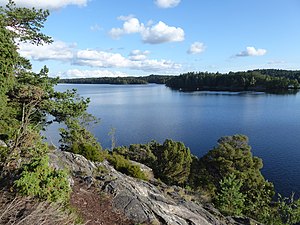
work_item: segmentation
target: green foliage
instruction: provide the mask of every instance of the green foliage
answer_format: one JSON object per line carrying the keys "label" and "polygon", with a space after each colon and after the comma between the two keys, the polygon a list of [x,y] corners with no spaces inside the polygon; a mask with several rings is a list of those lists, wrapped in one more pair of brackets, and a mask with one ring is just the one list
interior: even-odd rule
{"label": "green foliage", "polygon": [[61,141],[60,139],[61,145],[61,149],[67,151],[75,153],[80,154],[93,161],[103,161],[103,154],[101,146],[97,141],[93,134],[86,128],[93,119],[91,115],[84,113],[79,117],[75,118],[67,118],[65,121],[67,128],[60,128]]}
{"label": "green foliage", "polygon": [[[239,72],[230,72],[226,74],[202,72],[197,73],[193,72],[186,73],[179,76],[176,76],[167,81],[166,85],[174,89],[178,89],[186,91],[204,90],[229,91],[245,91],[249,90],[258,91],[284,90],[293,89],[299,89],[300,85],[299,84],[299,71],[288,71],[278,72],[274,72],[272,76],[268,75],[272,73],[270,73],[266,70],[261,73],[260,69],[255,71]],[[294,77],[285,75],[292,72],[296,72]],[[298,79],[297,81],[296,76]]]}
{"label": "green foliage", "polygon": [[116,153],[111,153],[113,154],[108,157],[108,161],[113,165],[115,169],[130,176],[141,179],[146,180],[148,180],[147,176],[145,174],[141,169],[139,165],[134,164],[134,163],[129,161],[129,160],[124,158],[123,156]]}
{"label": "green foliage", "polygon": [[[54,98],[54,100],[48,102],[48,107],[47,109],[51,115],[55,117],[54,121],[59,123],[64,122],[68,122],[67,120],[78,118],[78,123],[85,125],[95,120],[96,119],[89,114],[86,113],[86,111],[90,100],[89,98],[85,99],[81,97],[76,93],[76,89],[71,89],[73,90],[68,90],[64,92],[54,92],[52,98]],[[69,123],[72,122],[71,120]]]}
{"label": "green foliage", "polygon": [[19,179],[15,181],[15,186],[20,194],[29,196],[36,197],[42,200],[47,200],[52,202],[59,201],[65,202],[64,201],[68,200],[71,189],[70,188],[68,181],[67,173],[63,171],[54,169],[49,166],[47,157],[40,158],[34,159],[28,164],[23,167],[22,172]]}
{"label": "green foliage", "polygon": [[47,43],[51,42],[51,38],[41,33],[40,31],[46,19],[49,14],[48,11],[22,8],[17,8],[13,2],[14,1],[9,1],[8,5],[5,7],[0,6],[0,62],[1,66],[0,71],[0,100],[1,104],[0,111],[0,134],[5,133],[9,135],[14,134],[13,130],[17,125],[16,110],[13,104],[9,91],[13,88],[16,83],[16,79],[24,73],[26,69],[30,69],[31,67],[30,63],[25,59],[19,56],[17,49],[17,45],[15,42],[16,37],[20,41],[28,41],[35,44]]}
{"label": "green foliage", "polygon": [[214,184],[212,183],[211,178],[211,177],[205,167],[203,160],[199,160],[199,158],[193,155],[192,156],[192,160],[189,177],[188,178],[188,183],[191,188],[196,191],[203,192],[207,192],[208,195],[210,195],[210,193],[214,193],[214,192],[216,188]]}
{"label": "green foliage", "polygon": [[139,162],[153,168],[156,160],[156,156],[153,154],[152,150],[156,148],[157,145],[159,145],[157,142],[153,141],[147,144],[131,144],[128,148],[124,146],[119,146],[113,149],[113,151],[121,155],[134,161]]}
{"label": "green foliage", "polygon": [[167,80],[171,79],[174,76],[160,75],[148,75],[150,76],[134,77],[109,77],[89,78],[81,78],[65,79],[61,79],[60,82],[62,83],[91,84],[118,84],[122,85],[127,84],[145,84],[149,83],[164,84],[168,81]]}
{"label": "green foliage", "polygon": [[155,164],[157,165],[153,168],[155,176],[159,177],[160,179],[168,184],[173,184],[184,185],[188,178],[190,171],[190,167],[192,160],[191,154],[189,148],[185,147],[185,145],[181,142],[176,142],[167,139],[162,145],[158,145],[153,149],[153,153],[156,158]]}
{"label": "green foliage", "polygon": [[294,200],[294,194],[292,194],[290,198],[283,197],[280,195],[279,194],[278,205],[278,209],[277,214],[279,217],[282,223],[282,224],[286,224],[291,225],[296,224],[300,222],[300,199],[296,200]]}
{"label": "green foliage", "polygon": [[155,177],[160,179],[167,184],[171,184],[184,185],[187,180],[189,175],[192,158],[190,151],[182,142],[177,142],[170,140],[165,140],[164,144],[160,144],[154,141],[147,144],[134,144],[130,145],[129,149],[125,147],[118,147],[114,149],[114,153],[115,152],[129,158],[130,159],[144,164],[152,168],[154,173]]}
{"label": "green foliage", "polygon": [[[1,162],[4,162],[6,159],[9,153],[9,148],[8,147],[4,147],[0,146],[0,165],[1,165]],[[1,166],[0,166],[0,170],[1,170]]]}
{"label": "green foliage", "polygon": [[233,215],[238,216],[242,215],[242,214],[244,207],[245,197],[246,197],[240,190],[242,186],[242,182],[236,178],[235,174],[231,174],[227,177],[226,177],[220,181],[220,189],[218,193],[217,194],[216,199],[215,201],[218,208],[226,215]]}
{"label": "green foliage", "polygon": [[93,145],[89,143],[80,143],[74,142],[69,151],[73,152],[73,153],[82,155],[89,160],[94,161],[102,162],[104,159],[104,151],[100,150],[99,147]]}
{"label": "green foliage", "polygon": [[[1,164],[5,165],[10,164],[12,160],[17,160],[21,157],[31,157],[34,150],[39,150],[40,148],[35,146],[40,144],[39,132],[45,124],[47,111],[45,110],[46,102],[52,99],[51,93],[53,92],[54,79],[49,79],[47,75],[48,71],[47,68],[42,69],[40,73],[37,74],[30,72],[31,66],[29,61],[19,56],[17,49],[16,37],[20,41],[30,42],[34,44],[51,43],[51,38],[41,33],[40,31],[49,13],[46,11],[33,9],[17,8],[13,2],[11,0],[6,7],[0,7],[0,61],[1,65],[0,72],[0,100],[1,104],[0,111],[0,133],[1,139],[11,142],[5,158],[6,162],[2,161]],[[14,164],[20,167],[20,162]],[[31,153],[27,155],[26,150]]]}
{"label": "green foliage", "polygon": [[[195,160],[190,177],[192,181],[190,185],[195,189],[202,189],[209,190],[212,197],[214,198],[217,192],[220,192],[220,184],[221,180],[227,177],[231,174],[234,174],[238,180],[242,181],[242,186],[240,187],[240,191],[245,197],[245,206],[243,209],[243,214],[255,218],[265,218],[270,212],[270,204],[275,191],[273,185],[265,180],[260,171],[262,167],[262,163],[261,159],[252,156],[251,148],[248,144],[248,137],[241,135],[235,135],[233,136],[224,137],[218,140],[218,145],[199,160],[200,161]],[[196,181],[198,177],[200,181]]]}
{"label": "green foliage", "polygon": [[10,0],[6,7],[0,9],[1,14],[3,17],[4,26],[12,28],[9,30],[13,33],[13,37],[18,39],[23,42],[29,42],[37,45],[45,43],[51,43],[52,41],[50,37],[42,33],[41,30],[44,26],[46,20],[49,15],[49,10],[22,8],[16,7],[15,3],[11,0]]}

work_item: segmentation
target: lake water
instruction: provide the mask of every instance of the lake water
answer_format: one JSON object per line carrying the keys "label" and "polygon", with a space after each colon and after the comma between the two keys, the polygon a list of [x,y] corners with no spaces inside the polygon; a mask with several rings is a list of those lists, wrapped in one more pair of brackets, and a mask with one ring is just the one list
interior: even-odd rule
{"label": "lake water", "polygon": [[[162,85],[95,85],[85,84],[81,85],[67,84],[59,84],[56,89],[62,91],[67,89],[76,88],[81,96],[92,98],[88,111],[101,119],[100,124],[93,128],[93,132],[104,147],[109,148],[111,144],[108,134],[111,128],[115,128],[117,145],[129,145],[133,143],[146,143],[152,140],[162,142],[168,138],[183,142],[190,148],[192,153],[198,156],[202,156],[215,146],[218,139],[222,136],[237,134],[244,134],[249,137],[253,154],[263,159],[264,167],[262,172],[266,178],[274,183],[277,191],[285,195],[290,195],[293,190],[299,197],[300,191],[300,94],[288,95],[278,95],[252,92],[244,93],[214,92],[196,92],[186,93],[172,90]],[[55,133],[53,125],[48,132],[54,142],[59,138]]]}

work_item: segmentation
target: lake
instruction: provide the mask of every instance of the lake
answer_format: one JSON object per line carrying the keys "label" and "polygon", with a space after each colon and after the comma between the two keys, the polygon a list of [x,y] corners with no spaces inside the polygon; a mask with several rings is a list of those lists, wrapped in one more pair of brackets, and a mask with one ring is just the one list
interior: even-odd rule
{"label": "lake", "polygon": [[[104,148],[108,148],[112,145],[108,133],[115,127],[117,145],[129,145],[133,143],[146,143],[152,140],[162,142],[167,138],[183,142],[190,148],[192,153],[198,156],[202,156],[215,146],[219,137],[236,134],[243,134],[248,135],[253,154],[263,159],[264,167],[262,171],[264,176],[270,181],[274,183],[277,191],[285,195],[290,195],[292,191],[300,195],[300,94],[280,95],[252,92],[235,93],[225,92],[184,92],[174,91],[162,85],[124,85],[72,84],[59,84],[55,89],[60,91],[76,88],[81,96],[92,98],[88,111],[102,120],[100,124],[91,129]],[[52,126],[47,133],[51,136],[49,140],[55,142],[59,138],[55,130],[56,126]]]}

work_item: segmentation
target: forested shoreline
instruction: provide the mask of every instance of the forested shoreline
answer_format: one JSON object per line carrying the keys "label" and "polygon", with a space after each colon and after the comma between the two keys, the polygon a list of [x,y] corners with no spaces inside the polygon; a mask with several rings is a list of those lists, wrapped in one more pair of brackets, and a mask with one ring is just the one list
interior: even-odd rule
{"label": "forested shoreline", "polygon": [[160,84],[167,84],[165,83],[173,77],[174,76],[166,75],[148,75],[150,76],[146,76],[132,77],[134,76],[126,77],[108,77],[88,78],[81,78],[61,79],[59,81],[59,83],[84,84],[117,84],[121,85],[130,84],[147,84],[151,83]]}
{"label": "forested shoreline", "polygon": [[300,81],[300,71],[269,69],[265,69],[261,70],[255,70],[243,72],[231,72],[224,74],[218,73],[198,72],[190,72],[182,74],[178,76],[164,75],[154,75],[134,77],[110,77],[88,78],[61,79],[59,83],[88,84],[147,84],[151,83],[160,84],[165,84],[166,86],[176,90],[187,91],[267,91],[298,90],[300,87],[299,83]]}
{"label": "forested shoreline", "polygon": [[167,81],[166,86],[167,86],[173,89],[185,91],[205,90],[222,91],[263,91],[280,90],[299,89],[299,84],[300,74],[298,71],[268,70],[253,70],[255,71],[239,72],[230,72],[227,74],[200,72],[192,72],[180,75],[171,79]]}

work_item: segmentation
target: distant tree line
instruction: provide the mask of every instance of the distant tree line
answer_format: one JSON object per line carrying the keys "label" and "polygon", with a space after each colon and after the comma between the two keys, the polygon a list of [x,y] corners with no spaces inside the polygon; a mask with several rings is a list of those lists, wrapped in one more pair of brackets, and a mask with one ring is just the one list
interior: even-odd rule
{"label": "distant tree line", "polygon": [[273,91],[292,90],[296,90],[300,88],[300,71],[268,69],[262,69],[260,70],[256,70],[241,72],[231,72],[223,74],[218,72],[214,73],[204,72],[190,72],[182,74],[178,76],[164,75],[154,75],[134,77],[133,76],[127,77],[109,77],[87,78],[60,79],[58,83],[95,84],[149,84],[147,83],[164,84],[173,89],[185,91],[195,91],[199,90],[218,91]]}
{"label": "distant tree line", "polygon": [[150,76],[130,77],[108,77],[88,78],[80,78],[64,79],[60,79],[59,82],[62,83],[91,84],[118,84],[122,85],[127,84],[146,84],[150,83],[161,84],[165,84],[168,80],[172,78],[172,76],[166,75],[148,75]]}
{"label": "distant tree line", "polygon": [[260,69],[258,70],[253,70],[253,72],[258,72],[262,74],[262,75],[266,75],[274,77],[284,77],[292,80],[296,79],[300,84],[300,70],[288,70],[270,69]]}
{"label": "distant tree line", "polygon": [[174,77],[166,82],[167,86],[173,89],[185,91],[205,90],[220,91],[267,91],[278,90],[299,89],[300,85],[299,86],[300,72],[298,71],[268,70],[253,70],[255,71],[237,72],[230,72],[227,74],[216,73],[200,72],[191,72],[187,73]]}

